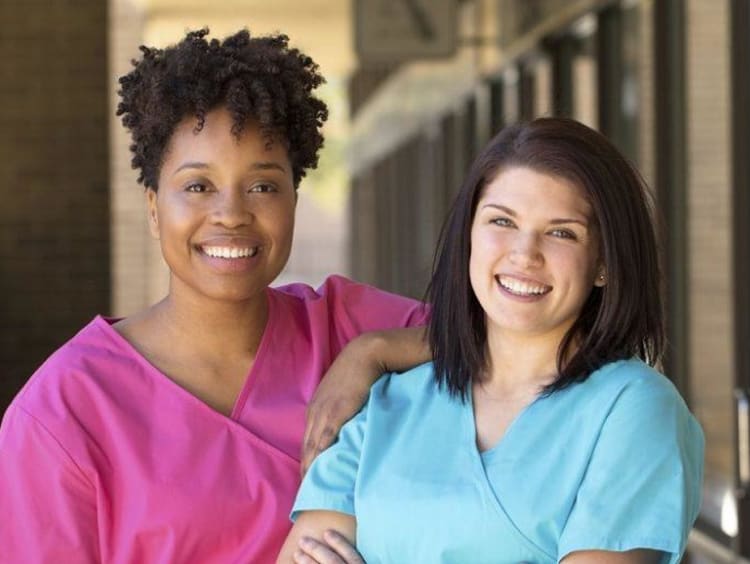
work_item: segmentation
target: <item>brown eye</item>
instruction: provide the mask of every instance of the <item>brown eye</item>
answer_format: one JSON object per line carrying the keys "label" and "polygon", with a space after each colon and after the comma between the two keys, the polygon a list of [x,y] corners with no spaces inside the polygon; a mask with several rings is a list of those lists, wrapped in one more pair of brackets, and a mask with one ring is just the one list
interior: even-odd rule
{"label": "brown eye", "polygon": [[188,184],[185,188],[185,191],[189,192],[198,193],[202,193],[207,191],[206,184],[196,182]]}
{"label": "brown eye", "polygon": [[277,190],[276,186],[272,184],[268,183],[261,183],[254,185],[250,188],[249,193],[265,193],[276,192]]}

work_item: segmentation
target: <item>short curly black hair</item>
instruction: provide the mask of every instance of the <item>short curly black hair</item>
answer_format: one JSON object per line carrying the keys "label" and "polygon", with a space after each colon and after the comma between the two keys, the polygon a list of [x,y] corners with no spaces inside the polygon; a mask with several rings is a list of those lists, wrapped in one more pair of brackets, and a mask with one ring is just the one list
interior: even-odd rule
{"label": "short curly black hair", "polygon": [[317,166],[319,150],[323,143],[321,128],[328,115],[326,104],[311,94],[313,90],[324,82],[316,63],[298,50],[288,46],[288,37],[282,34],[252,38],[246,28],[220,41],[216,39],[207,40],[208,28],[190,32],[178,43],[164,49],[141,46],[142,59],[132,61],[134,69],[119,79],[121,100],[116,111],[132,137],[132,167],[140,171],[138,182],[157,191],[159,172],[168,143],[178,123],[190,114],[197,118],[197,132],[203,127],[206,114],[219,106],[225,106],[233,117],[232,134],[239,135],[248,119],[256,120],[269,143],[280,138],[286,143],[296,188],[307,170]]}

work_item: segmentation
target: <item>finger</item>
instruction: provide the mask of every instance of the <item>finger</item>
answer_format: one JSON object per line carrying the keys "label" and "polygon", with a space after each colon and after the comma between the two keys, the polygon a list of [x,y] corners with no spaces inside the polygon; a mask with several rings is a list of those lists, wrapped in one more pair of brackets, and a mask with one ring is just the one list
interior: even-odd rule
{"label": "finger", "polygon": [[363,559],[354,546],[350,543],[348,539],[338,532],[334,530],[325,530],[323,537],[324,541],[349,564],[365,564]]}
{"label": "finger", "polygon": [[320,418],[315,410],[308,411],[305,429],[302,442],[301,463],[302,476],[306,473],[307,469],[317,455],[317,437],[319,433],[318,428],[320,424]]}
{"label": "finger", "polygon": [[324,426],[313,432],[307,441],[303,445],[303,452],[301,457],[302,477],[316,457],[322,452],[332,445],[336,438],[340,429],[341,425],[335,425],[328,421]]}
{"label": "finger", "polygon": [[302,441],[301,464],[301,475],[304,476],[311,462],[314,457],[311,453],[312,445],[312,437],[311,439],[312,428],[308,421]]}
{"label": "finger", "polygon": [[342,424],[337,423],[328,415],[311,420],[313,421],[308,423],[303,440],[303,446],[301,458],[302,474],[303,476],[316,457],[333,443]]}
{"label": "finger", "polygon": [[315,426],[309,427],[303,440],[303,446],[301,459],[302,473],[303,477],[309,467],[320,452],[318,440],[319,432],[317,429],[317,424],[313,425]]}
{"label": "finger", "polygon": [[320,564],[315,559],[310,556],[306,554],[301,550],[296,550],[293,555],[293,561],[297,564]]}
{"label": "finger", "polygon": [[320,542],[315,539],[308,537],[303,537],[299,543],[299,548],[308,556],[314,559],[314,561],[320,564],[349,564],[344,560],[331,548],[324,543]]}

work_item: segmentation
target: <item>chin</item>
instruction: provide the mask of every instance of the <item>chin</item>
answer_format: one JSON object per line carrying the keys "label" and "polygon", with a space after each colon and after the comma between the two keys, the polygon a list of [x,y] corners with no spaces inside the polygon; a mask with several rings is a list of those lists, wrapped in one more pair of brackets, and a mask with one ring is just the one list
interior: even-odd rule
{"label": "chin", "polygon": [[216,301],[242,303],[252,300],[260,295],[264,295],[265,286],[260,288],[215,288],[204,291],[203,294],[210,299]]}

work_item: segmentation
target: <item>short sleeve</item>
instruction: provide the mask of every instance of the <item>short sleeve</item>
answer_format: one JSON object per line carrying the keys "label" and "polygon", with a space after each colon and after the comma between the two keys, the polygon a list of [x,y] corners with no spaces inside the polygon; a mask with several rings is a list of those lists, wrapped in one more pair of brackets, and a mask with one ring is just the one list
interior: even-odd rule
{"label": "short sleeve", "polygon": [[[297,495],[290,518],[294,521],[300,512],[308,510],[325,510],[336,511],[350,515],[355,515],[354,494],[360,462],[366,426],[368,406],[366,404],[359,413],[342,427],[336,442],[318,456],[310,467],[303,480]],[[385,380],[381,379],[376,386]]]}
{"label": "short sleeve", "polygon": [[43,562],[88,563],[99,561],[96,506],[93,486],[53,436],[34,418],[18,406],[12,405],[6,411],[0,431],[0,543],[0,562]]}
{"label": "short sleeve", "polygon": [[425,325],[429,318],[429,308],[422,302],[381,290],[368,285],[354,282],[343,276],[329,276],[317,292],[328,299],[329,307],[335,339],[339,347],[343,347],[347,342],[361,333],[396,328],[412,327]]}
{"label": "short sleeve", "polygon": [[639,548],[653,549],[664,553],[663,563],[677,563],[685,548],[688,533],[696,518],[700,507],[704,441],[701,429],[672,385],[664,377],[637,378],[622,389],[602,427],[574,504],[558,543],[558,559],[578,550],[601,550],[624,551]]}

